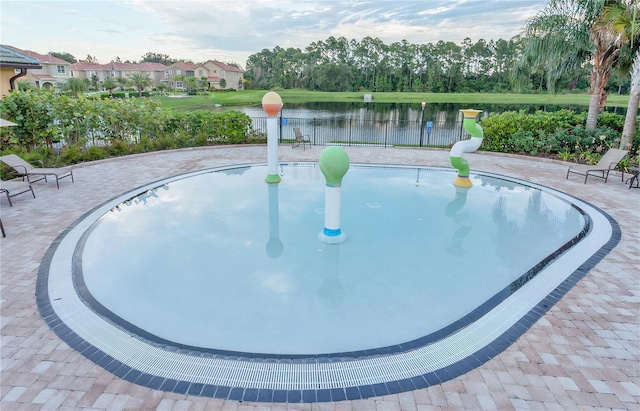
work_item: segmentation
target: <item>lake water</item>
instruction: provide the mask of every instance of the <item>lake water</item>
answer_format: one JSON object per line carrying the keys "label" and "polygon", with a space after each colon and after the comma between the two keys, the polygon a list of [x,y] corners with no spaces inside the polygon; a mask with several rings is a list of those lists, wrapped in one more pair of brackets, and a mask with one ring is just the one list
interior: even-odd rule
{"label": "lake water", "polygon": [[[490,113],[521,110],[532,113],[538,110],[551,111],[566,109],[582,112],[587,110],[588,106],[471,104],[444,103],[426,104],[423,117],[421,103],[334,103],[322,102],[286,104],[286,101],[280,114],[281,119],[277,137],[281,143],[294,139],[294,128],[298,127],[304,135],[308,136],[313,145],[337,144],[342,145],[413,146],[448,147],[467,137],[462,124],[463,117],[459,110],[472,108],[482,110],[481,117],[488,117]],[[260,103],[255,105],[214,107],[210,110],[219,112],[234,110],[243,112],[253,118],[253,128],[259,133],[266,133],[266,115]],[[611,111],[625,110],[620,108],[611,108]]]}
{"label": "lake water", "polygon": [[[281,113],[283,118],[326,119],[350,119],[384,121],[420,121],[422,112],[421,105],[417,103],[349,103],[321,102],[299,103],[285,103]],[[533,114],[536,110],[549,111],[556,111],[562,109],[569,109],[580,112],[587,111],[588,106],[566,105],[525,105],[481,104],[435,103],[428,103],[424,111],[425,121],[442,121],[455,122],[461,120],[460,109],[472,108],[484,111],[483,116],[487,116],[491,113],[501,113],[507,111],[513,111],[524,110]],[[253,105],[213,107],[213,111],[221,112],[231,110],[241,111],[252,117],[265,117],[265,113],[260,104]],[[626,112],[624,108],[611,107],[607,110],[622,114]]]}

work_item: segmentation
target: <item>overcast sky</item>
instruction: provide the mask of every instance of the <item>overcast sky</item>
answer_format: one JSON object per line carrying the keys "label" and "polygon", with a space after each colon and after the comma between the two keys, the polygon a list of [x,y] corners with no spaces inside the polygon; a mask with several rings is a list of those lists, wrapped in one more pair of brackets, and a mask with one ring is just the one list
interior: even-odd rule
{"label": "overcast sky", "polygon": [[459,43],[467,36],[474,42],[481,38],[486,40],[509,39],[521,31],[527,19],[543,8],[547,0],[382,0],[358,1],[326,0],[216,0],[201,1],[189,0],[32,1],[28,0],[14,1],[0,0],[0,43],[45,54],[50,51],[68,52],[81,60],[89,54],[97,57],[100,63],[107,63],[118,56],[123,60],[138,60],[147,52],[167,54],[173,58],[184,58],[198,62],[210,59],[239,63],[243,68],[249,55],[277,46],[303,49],[312,42],[340,36],[359,41],[366,36],[377,37],[387,44],[405,39],[411,44],[432,43],[442,40]]}

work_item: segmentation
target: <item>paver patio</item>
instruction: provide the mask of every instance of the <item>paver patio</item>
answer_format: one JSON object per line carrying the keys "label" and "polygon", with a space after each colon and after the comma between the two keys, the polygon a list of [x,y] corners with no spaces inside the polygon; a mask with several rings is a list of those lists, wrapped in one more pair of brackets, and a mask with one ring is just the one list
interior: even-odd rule
{"label": "paver patio", "polygon": [[[465,154],[473,171],[484,171],[517,177],[563,191],[598,207],[616,219],[622,231],[621,242],[557,304],[509,348],[479,368],[443,384],[425,389],[363,400],[312,404],[265,404],[227,401],[156,391],[121,380],[72,350],[53,333],[39,316],[34,295],[37,274],[41,259],[56,237],[85,213],[113,197],[147,183],[186,172],[232,164],[266,162],[266,146],[223,146],[134,155],[74,166],[74,183],[62,179],[59,191],[53,182],[34,183],[35,199],[25,195],[12,197],[13,207],[0,198],[1,216],[8,236],[0,242],[1,375],[0,406],[1,411],[15,410],[140,409],[177,410],[445,410],[640,410],[640,189],[630,189],[621,182],[620,175],[611,175],[607,183],[599,179],[590,180],[585,186],[582,178],[565,178],[568,164],[559,161],[486,153]],[[383,163],[449,167],[448,151],[426,149],[346,147],[352,163]],[[280,145],[280,161],[317,161],[323,147],[302,150]]]}

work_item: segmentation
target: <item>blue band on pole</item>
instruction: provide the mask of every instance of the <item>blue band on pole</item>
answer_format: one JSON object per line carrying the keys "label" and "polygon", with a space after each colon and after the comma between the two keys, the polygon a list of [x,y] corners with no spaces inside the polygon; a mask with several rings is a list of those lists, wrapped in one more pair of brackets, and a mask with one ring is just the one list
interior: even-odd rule
{"label": "blue band on pole", "polygon": [[341,230],[340,228],[336,229],[329,229],[325,227],[323,231],[324,235],[331,237],[335,236],[339,236],[341,234]]}

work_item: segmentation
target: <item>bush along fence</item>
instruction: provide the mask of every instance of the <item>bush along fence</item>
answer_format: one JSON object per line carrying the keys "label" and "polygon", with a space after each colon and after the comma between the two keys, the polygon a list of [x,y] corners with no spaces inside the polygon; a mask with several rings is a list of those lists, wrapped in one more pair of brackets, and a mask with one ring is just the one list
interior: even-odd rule
{"label": "bush along fence", "polygon": [[[238,111],[216,113],[203,110],[185,111],[162,109],[157,102],[145,99],[99,99],[75,98],[44,91],[15,91],[0,101],[2,117],[19,125],[0,128],[0,151],[19,153],[29,160],[41,160],[48,166],[57,166],[140,152],[219,144],[266,143],[266,117],[252,118]],[[600,113],[596,130],[585,130],[586,114],[565,110],[555,112],[538,112],[530,115],[522,111],[492,115],[481,119],[485,137],[480,150],[553,157],[576,162],[595,163],[607,148],[618,147],[625,116],[606,112]],[[423,121],[404,121],[315,118],[279,118],[279,138],[281,143],[293,142],[295,126],[316,145],[358,145],[377,146],[450,147],[457,141],[467,138],[461,120],[456,122]],[[630,157],[636,161],[640,144],[640,132],[636,131]]]}
{"label": "bush along fence", "polygon": [[145,99],[97,99],[77,98],[45,92],[16,91],[0,100],[0,110],[2,117],[19,125],[0,128],[0,147],[3,152],[17,152],[32,160],[39,159],[44,161],[46,165],[62,165],[140,152],[218,144],[241,144],[267,141],[263,137],[254,133],[251,118],[237,111],[218,113],[203,111],[177,111],[162,109],[157,102]]}

